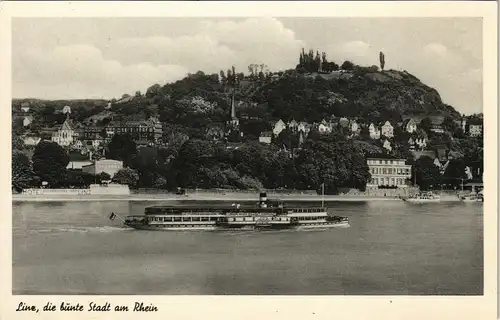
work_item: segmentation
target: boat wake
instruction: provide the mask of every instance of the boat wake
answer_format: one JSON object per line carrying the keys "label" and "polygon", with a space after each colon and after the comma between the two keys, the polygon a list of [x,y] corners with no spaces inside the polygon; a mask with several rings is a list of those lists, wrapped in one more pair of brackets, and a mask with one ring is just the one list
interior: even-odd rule
{"label": "boat wake", "polygon": [[62,233],[66,232],[85,233],[104,233],[120,231],[125,231],[134,230],[131,228],[120,227],[106,226],[101,226],[99,227],[65,227],[46,229],[38,229],[30,230],[30,232],[37,233]]}

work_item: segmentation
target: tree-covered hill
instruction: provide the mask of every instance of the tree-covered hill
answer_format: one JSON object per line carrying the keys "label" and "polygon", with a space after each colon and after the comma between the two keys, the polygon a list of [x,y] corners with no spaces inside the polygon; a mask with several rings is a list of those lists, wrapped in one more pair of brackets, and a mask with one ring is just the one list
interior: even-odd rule
{"label": "tree-covered hill", "polygon": [[287,73],[277,81],[263,85],[252,98],[256,103],[269,103],[269,113],[274,117],[285,120],[302,119],[312,122],[319,121],[333,114],[338,117],[357,117],[370,122],[376,122],[387,120],[394,122],[402,121],[402,116],[450,116],[455,119],[461,115],[450,106],[443,103],[437,91],[427,86],[409,73],[391,70],[381,72],[373,68],[355,67],[352,71],[337,71],[327,74],[315,73],[311,74]]}

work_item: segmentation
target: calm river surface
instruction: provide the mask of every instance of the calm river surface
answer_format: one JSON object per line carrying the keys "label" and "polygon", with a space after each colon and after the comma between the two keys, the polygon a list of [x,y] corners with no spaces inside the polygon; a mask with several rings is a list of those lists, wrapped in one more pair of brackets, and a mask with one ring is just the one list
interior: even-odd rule
{"label": "calm river surface", "polygon": [[419,205],[393,201],[353,202],[331,202],[327,204],[336,214],[349,217],[352,227],[325,231],[213,232],[178,232],[138,231],[120,228],[120,220],[108,221],[109,212],[114,211],[122,215],[143,213],[144,207],[162,202],[117,201],[87,202],[13,202],[13,294],[205,294],[210,295],[233,294],[257,295],[268,294],[291,295],[384,295],[481,295],[483,291],[483,204],[448,203]]}

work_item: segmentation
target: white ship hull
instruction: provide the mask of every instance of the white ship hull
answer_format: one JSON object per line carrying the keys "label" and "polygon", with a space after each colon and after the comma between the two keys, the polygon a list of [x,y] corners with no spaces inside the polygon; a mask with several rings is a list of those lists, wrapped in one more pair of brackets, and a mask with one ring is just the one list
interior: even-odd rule
{"label": "white ship hull", "polygon": [[438,203],[442,200],[438,199],[420,199],[408,198],[410,199],[405,199],[406,202],[413,203],[419,203],[417,204],[426,203]]}
{"label": "white ship hull", "polygon": [[466,203],[481,203],[484,202],[480,199],[462,199],[459,201]]}
{"label": "white ship hull", "polygon": [[342,221],[340,222],[332,222],[310,223],[303,223],[296,225],[263,227],[252,225],[245,225],[238,228],[231,228],[215,225],[207,225],[187,226],[152,224],[125,224],[129,227],[139,230],[162,231],[243,231],[266,230],[296,230],[319,229],[340,228],[349,227],[349,221]]}
{"label": "white ship hull", "polygon": [[298,230],[315,229],[322,229],[335,228],[350,227],[349,222],[345,221],[345,222],[334,223],[316,224],[305,224],[301,225],[295,226],[292,228]]}
{"label": "white ship hull", "polygon": [[138,230],[162,231],[213,231],[218,230],[221,228],[220,227],[213,225],[215,226],[205,226],[185,227],[169,226],[147,225],[128,225],[128,226]]}

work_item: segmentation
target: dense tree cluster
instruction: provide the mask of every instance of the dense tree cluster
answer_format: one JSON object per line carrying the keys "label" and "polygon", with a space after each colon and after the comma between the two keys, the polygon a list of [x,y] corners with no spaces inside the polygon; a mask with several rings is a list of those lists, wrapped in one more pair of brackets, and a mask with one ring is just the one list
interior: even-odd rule
{"label": "dense tree cluster", "polygon": [[310,72],[330,72],[334,71],[339,70],[339,66],[334,62],[328,62],[325,51],[320,54],[318,50],[315,55],[314,52],[311,48],[307,54],[303,48],[300,54],[299,59],[299,63],[295,69],[301,73]]}

